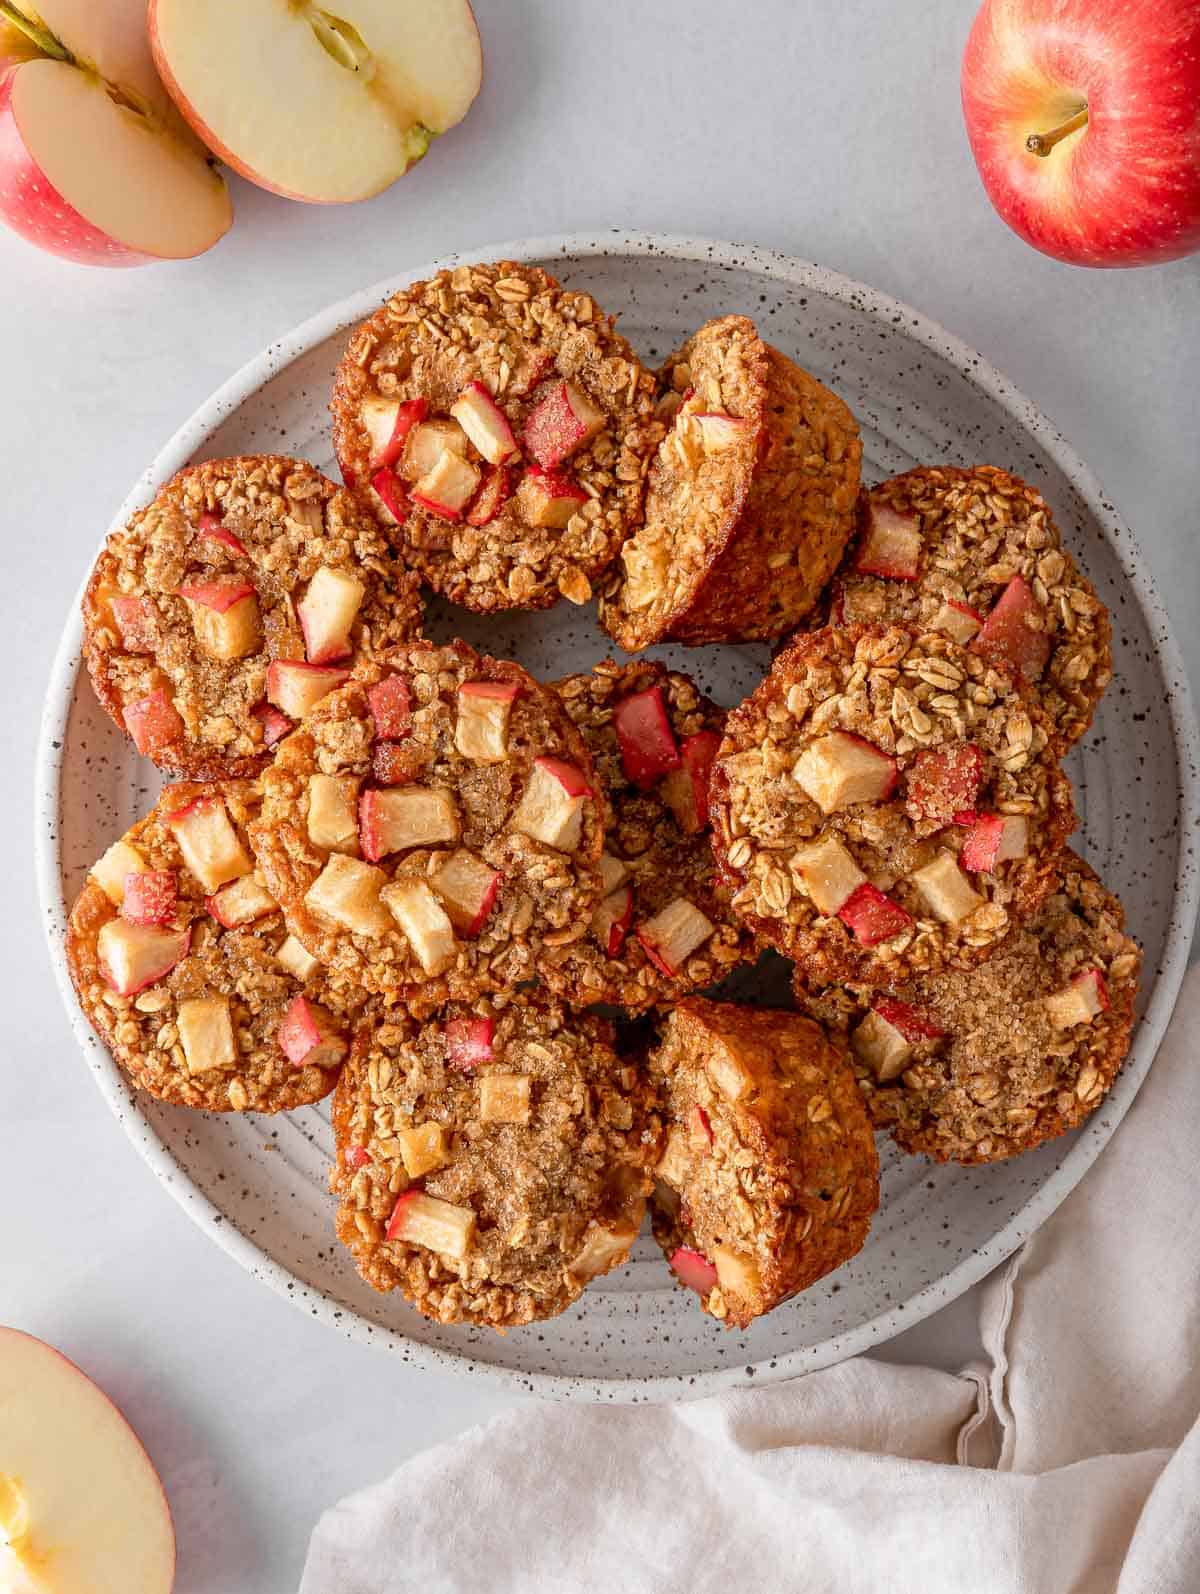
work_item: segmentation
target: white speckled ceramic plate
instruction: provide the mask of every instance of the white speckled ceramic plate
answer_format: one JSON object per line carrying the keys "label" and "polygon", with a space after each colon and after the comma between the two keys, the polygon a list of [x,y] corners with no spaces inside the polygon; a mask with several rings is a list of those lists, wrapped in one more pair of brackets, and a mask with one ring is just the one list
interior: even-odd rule
{"label": "white speckled ceramic plate", "polygon": [[[91,862],[150,802],[159,782],[98,709],[81,665],[78,607],[70,612],[48,693],[39,769],[37,852],[50,947],[75,1032],[105,1098],[157,1175],[201,1227],[258,1278],[340,1333],[405,1359],[562,1397],[611,1400],[669,1399],[799,1373],[869,1349],[948,1302],[1014,1249],[1062,1200],[1110,1137],[1150,1065],[1177,995],[1196,909],[1197,738],[1183,664],[1136,546],[1090,473],[1046,419],[981,358],[915,311],[827,270],[746,246],[618,233],[506,243],[472,258],[511,256],[542,262],[572,286],[592,290],[647,360],[657,361],[706,317],[737,310],[755,317],[767,337],[843,394],[862,424],[868,482],[920,463],[996,463],[1034,480],[1052,503],[1069,545],[1114,613],[1116,677],[1091,734],[1069,761],[1084,825],[1078,843],[1126,902],[1131,929],[1146,945],[1146,973],[1133,1052],[1109,1099],[1082,1131],[1000,1167],[964,1170],[884,1151],[883,1204],[866,1248],[852,1263],[741,1335],[722,1330],[670,1281],[655,1247],[643,1236],[628,1267],[596,1284],[564,1317],[501,1336],[427,1323],[398,1297],[380,1297],[362,1284],[335,1241],[325,1175],[332,1143],[326,1105],[277,1118],[195,1115],[132,1093],[80,1015],[60,950],[64,918]],[[347,299],[272,346],[210,398],[166,446],[115,517],[119,525],[187,460],[239,452],[294,452],[330,468],[326,399],[345,331],[398,286],[438,269],[429,265]],[[563,604],[546,614],[481,621],[458,610],[434,612],[433,629],[517,658],[544,678],[587,667],[608,650],[592,614]],[[736,702],[762,674],[764,649],[662,650],[692,670],[721,701]]]}

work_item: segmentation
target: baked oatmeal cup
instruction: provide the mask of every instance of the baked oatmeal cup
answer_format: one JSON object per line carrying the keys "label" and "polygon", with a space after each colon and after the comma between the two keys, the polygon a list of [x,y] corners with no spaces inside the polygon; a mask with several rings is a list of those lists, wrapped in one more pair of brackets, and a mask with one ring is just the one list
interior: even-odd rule
{"label": "baked oatmeal cup", "polygon": [[755,939],[729,907],[730,890],[718,880],[709,838],[708,781],[726,715],[685,675],[648,661],[620,665],[609,659],[589,672],[555,683],[555,688],[589,749],[612,810],[600,863],[605,895],[594,912],[586,936],[544,951],[538,973],[562,997],[583,1005],[604,1001],[633,1012],[717,983],[737,964],[757,958]]}
{"label": "baked oatmeal cup", "polygon": [[759,337],[751,320],[728,315],[705,324],[663,367],[661,412],[674,420],[651,469],[644,524],[630,536],[601,594],[600,622],[619,646],[633,653],[664,639],[691,644],[772,639],[790,630],[814,605],[853,531],[861,461],[861,442],[853,415],[840,399]]}
{"label": "baked oatmeal cup", "polygon": [[83,598],[86,661],[98,698],[114,722],[160,767],[195,778],[254,775],[270,757],[270,748],[318,698],[348,677],[353,661],[420,633],[422,613],[416,582],[397,562],[378,526],[347,493],[303,461],[268,455],[217,460],[186,468],[104,545]]}
{"label": "baked oatmeal cup", "polygon": [[919,468],[880,484],[861,498],[858,535],[831,590],[830,616],[839,623],[897,623],[942,632],[979,655],[1005,662],[1021,674],[1050,721],[1055,748],[1062,754],[1084,734],[1112,674],[1111,627],[1106,609],[1062,545],[1059,531],[1041,494],[1023,481],[993,466],[965,470],[949,467]]}
{"label": "baked oatmeal cup", "polygon": [[802,633],[779,655],[764,683],[729,717],[709,788],[718,866],[735,889],[732,904],[761,937],[794,960],[810,984],[848,980],[881,987],[943,966],[968,967],[987,959],[1015,924],[1029,918],[1055,883],[1059,853],[1075,822],[1070,786],[1054,760],[1049,721],[1007,671],[937,633],[916,633],[897,626],[857,626]]}
{"label": "baked oatmeal cup", "polygon": [[861,1249],[879,1200],[879,1164],[873,1134],[845,1053],[817,1024],[802,1015],[687,998],[667,1018],[662,1042],[649,1056],[649,1076],[660,1090],[670,1133],[656,1171],[653,1217],[655,1235],[679,1281],[698,1292],[705,1312],[739,1329],[844,1263]]}
{"label": "baked oatmeal cup", "polygon": [[132,1083],[163,1101],[211,1111],[281,1112],[314,1102],[331,1092],[349,1045],[354,1018],[366,1000],[365,993],[329,989],[315,960],[288,934],[277,904],[263,885],[246,842],[246,830],[260,804],[257,782],[236,780],[222,783],[185,783],[164,788],[156,807],[98,860],[71,912],[66,935],[67,962],[83,1011]]}
{"label": "baked oatmeal cup", "polygon": [[338,370],[332,404],[335,450],[344,478],[361,494],[427,585],[470,610],[541,609],[564,597],[581,605],[642,515],[646,472],[664,429],[655,412],[655,381],[589,294],[564,289],[542,269],[507,261],[459,267],[401,290],[354,332]]}
{"label": "baked oatmeal cup", "polygon": [[330,979],[377,993],[425,1014],[446,1000],[467,1001],[535,977],[543,950],[584,935],[603,890],[598,863],[608,811],[590,756],[557,696],[517,665],[479,656],[462,641],[443,646],[418,641],[393,650],[382,663],[362,664],[354,680],[327,697],[280,747],[274,764],[263,774],[263,806],[251,835],[256,856],[295,936],[328,968]]}
{"label": "baked oatmeal cup", "polygon": [[653,1095],[639,1068],[620,1061],[613,1049],[611,1024],[592,1015],[572,1013],[541,996],[516,994],[504,1005],[451,1006],[423,1025],[399,1011],[360,1028],[332,1106],[337,1158],[330,1185],[338,1198],[337,1231],[367,1282],[380,1292],[398,1288],[426,1316],[444,1323],[471,1322],[502,1328],[554,1316],[572,1303],[590,1280],[625,1262],[641,1223],[662,1133]]}
{"label": "baked oatmeal cup", "polygon": [[812,993],[798,980],[795,995],[805,1008],[828,1023],[848,1029],[853,1064],[872,1122],[889,1132],[904,1150],[966,1165],[996,1162],[1033,1148],[1078,1126],[1104,1099],[1129,1051],[1142,951],[1124,931],[1123,907],[1082,859],[1067,848],[1057,886],[1030,923],[1016,930],[982,969],[925,975],[884,993],[843,986]]}

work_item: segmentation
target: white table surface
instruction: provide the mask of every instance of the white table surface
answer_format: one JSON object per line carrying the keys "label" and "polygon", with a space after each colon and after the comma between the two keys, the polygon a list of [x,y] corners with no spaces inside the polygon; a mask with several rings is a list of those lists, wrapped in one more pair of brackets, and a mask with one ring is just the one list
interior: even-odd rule
{"label": "white table surface", "polygon": [[[959,121],[957,64],[973,7],[965,0],[887,6],[878,0],[649,3],[643,0],[477,0],[487,62],[483,92],[469,119],[391,192],[353,209],[294,206],[235,181],[236,228],[216,250],[192,263],[119,273],[63,265],[0,232],[0,453],[4,466],[0,516],[9,577],[2,825],[16,866],[0,923],[6,1099],[0,1118],[0,1320],[48,1338],[85,1365],[124,1407],[159,1464],[176,1507],[180,1546],[179,1594],[283,1594],[295,1588],[310,1529],[322,1508],[416,1452],[515,1403],[469,1382],[423,1374],[335,1337],[255,1283],[199,1233],[155,1181],[109,1114],[74,1049],[41,944],[30,860],[30,773],[43,684],[67,604],[109,518],[142,468],[197,403],[264,344],[327,303],[403,267],[495,240],[608,225],[753,240],[835,267],[913,303],[981,350],[1056,419],[1138,532],[1200,685],[1196,534],[1200,259],[1137,272],[1079,272],[1033,254],[996,220],[978,184]],[[971,1356],[976,1338],[972,1295],[895,1342],[889,1353],[953,1368]]]}

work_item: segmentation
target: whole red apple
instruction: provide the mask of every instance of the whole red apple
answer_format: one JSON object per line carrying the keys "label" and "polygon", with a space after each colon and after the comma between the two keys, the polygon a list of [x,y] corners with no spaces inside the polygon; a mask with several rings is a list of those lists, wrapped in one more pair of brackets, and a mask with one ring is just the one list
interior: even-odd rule
{"label": "whole red apple", "polygon": [[1069,263],[1105,268],[1159,263],[1200,250],[1200,4],[1195,0],[986,0],[972,27],[963,59],[961,85],[967,134],[985,189],[1001,217],[1033,247]]}

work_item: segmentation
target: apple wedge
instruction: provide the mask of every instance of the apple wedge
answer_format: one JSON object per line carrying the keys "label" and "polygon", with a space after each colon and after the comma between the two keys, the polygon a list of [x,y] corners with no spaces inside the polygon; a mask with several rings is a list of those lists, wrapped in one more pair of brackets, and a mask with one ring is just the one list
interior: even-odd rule
{"label": "apple wedge", "polygon": [[242,0],[235,6],[198,6],[191,0],[151,0],[147,18],[151,45],[159,73],[186,120],[213,151],[245,178],[285,197],[319,203],[345,203],[369,197],[387,188],[423,156],[433,138],[463,119],[479,91],[483,60],[474,17],[467,0],[338,0],[336,8],[268,0]]}

